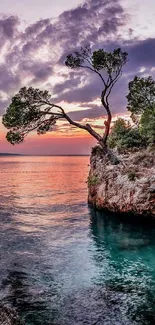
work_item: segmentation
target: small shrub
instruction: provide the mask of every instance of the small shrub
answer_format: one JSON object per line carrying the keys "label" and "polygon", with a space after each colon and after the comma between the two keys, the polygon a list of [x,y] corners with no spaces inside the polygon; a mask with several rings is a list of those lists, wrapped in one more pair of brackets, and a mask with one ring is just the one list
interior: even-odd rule
{"label": "small shrub", "polygon": [[115,148],[116,147],[120,153],[124,153],[128,151],[134,151],[138,149],[146,148],[147,146],[147,142],[145,136],[141,135],[138,128],[136,126],[134,127],[128,122],[121,118],[119,118],[114,124],[110,135],[108,141],[108,143],[111,148]]}
{"label": "small shrub", "polygon": [[99,184],[100,182],[99,178],[96,176],[94,175],[90,176],[89,174],[87,182],[89,186],[94,186]]}
{"label": "small shrub", "polygon": [[103,150],[101,146],[99,145],[97,145],[93,147],[92,150],[91,155],[94,156],[102,156],[103,154]]}
{"label": "small shrub", "polygon": [[135,181],[136,177],[136,173],[134,171],[130,171],[129,173],[128,171],[128,177],[129,181]]}

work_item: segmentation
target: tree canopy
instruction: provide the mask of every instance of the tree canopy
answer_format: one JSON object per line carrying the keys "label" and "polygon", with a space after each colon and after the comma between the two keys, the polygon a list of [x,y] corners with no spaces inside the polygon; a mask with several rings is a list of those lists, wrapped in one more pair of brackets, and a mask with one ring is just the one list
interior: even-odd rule
{"label": "tree canopy", "polygon": [[101,101],[105,110],[106,110],[108,117],[105,122],[104,132],[103,136],[98,133],[88,124],[82,124],[72,120],[62,107],[55,103],[53,103],[51,94],[46,90],[44,91],[30,87],[24,87],[20,89],[18,93],[14,96],[3,117],[3,124],[9,130],[6,137],[10,143],[14,144],[22,142],[27,134],[36,129],[38,134],[42,134],[52,130],[57,121],[61,119],[65,119],[74,126],[85,130],[98,140],[101,146],[105,148],[110,129],[111,117],[112,119],[111,111],[109,105],[109,97],[115,84],[121,76],[123,66],[127,61],[127,52],[122,52],[120,48],[117,49],[112,52],[107,52],[102,49],[92,52],[89,46],[87,47],[68,55],[65,64],[72,69],[87,69],[98,75],[103,85],[103,90],[101,94]]}
{"label": "tree canopy", "polygon": [[128,53],[122,51],[119,47],[112,52],[108,52],[103,49],[100,49],[92,53],[90,47],[88,46],[84,48],[81,48],[80,52],[75,51],[73,54],[68,55],[65,63],[69,67],[73,69],[83,68],[92,71],[97,74],[100,78],[103,84],[103,90],[101,94],[101,100],[102,104],[106,111],[108,117],[104,124],[105,124],[105,129],[102,141],[105,145],[109,134],[112,116],[111,111],[109,104],[109,97],[113,88],[115,84],[122,75],[122,69],[124,65],[125,65],[127,61]]}
{"label": "tree canopy", "polygon": [[146,137],[148,144],[155,144],[155,82],[151,76],[145,77],[147,78],[141,77],[137,77],[137,76],[130,82],[129,83],[129,92],[127,96],[128,103],[127,108],[130,113],[131,111],[131,117],[134,123],[135,121],[141,135]]}
{"label": "tree canopy", "polygon": [[129,82],[129,92],[127,96],[128,103],[127,107],[128,111],[130,111],[132,115],[137,115],[142,114],[149,106],[150,110],[154,105],[155,101],[155,82],[151,76],[147,77],[147,78],[135,76],[133,80]]}
{"label": "tree canopy", "polygon": [[115,122],[108,142],[110,147],[116,147],[120,150],[136,149],[145,148],[148,146],[155,146],[155,82],[151,76],[145,77],[147,78],[135,76],[133,80],[129,82],[129,92],[127,96],[128,103],[127,108],[131,114],[131,118],[134,124],[132,126],[123,119],[119,119]]}
{"label": "tree canopy", "polygon": [[145,109],[140,119],[139,127],[140,131],[141,134],[146,137],[149,146],[150,145],[155,145],[155,103],[153,107],[152,105],[152,108],[148,107]]}
{"label": "tree canopy", "polygon": [[145,136],[140,133],[138,127],[134,126],[134,127],[131,125],[129,121],[126,121],[122,118],[118,118],[115,122],[108,140],[108,143],[111,148],[113,148],[117,147],[118,151],[123,152],[125,151],[138,149],[142,148],[146,148],[147,144],[147,141]]}

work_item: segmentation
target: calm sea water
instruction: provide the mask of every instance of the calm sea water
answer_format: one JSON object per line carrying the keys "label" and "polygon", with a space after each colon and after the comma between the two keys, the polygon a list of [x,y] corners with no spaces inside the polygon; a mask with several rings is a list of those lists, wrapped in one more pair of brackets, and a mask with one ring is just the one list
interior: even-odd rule
{"label": "calm sea water", "polygon": [[0,198],[0,300],[5,304],[16,308],[25,321],[27,325],[81,325],[85,324],[92,325],[105,325],[138,324],[142,325],[155,324],[155,229],[124,224],[115,218],[101,214],[89,209],[87,205],[87,181],[89,157],[0,157],[0,179],[1,183]]}

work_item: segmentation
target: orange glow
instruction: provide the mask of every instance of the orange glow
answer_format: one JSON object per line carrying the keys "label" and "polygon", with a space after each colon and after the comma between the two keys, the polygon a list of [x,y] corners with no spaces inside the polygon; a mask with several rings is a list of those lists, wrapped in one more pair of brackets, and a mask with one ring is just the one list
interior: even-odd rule
{"label": "orange glow", "polygon": [[[37,155],[41,154],[41,155],[78,154],[89,154],[92,146],[96,144],[97,142],[87,131],[73,127],[65,121],[60,121],[52,132],[49,132],[44,135],[38,136],[36,132],[31,132],[22,144],[13,146],[7,142],[5,137],[7,132],[1,122],[0,141],[0,152],[22,153],[25,154]],[[104,131],[104,123],[106,116],[95,119],[85,119],[79,123],[84,124],[89,123],[96,131],[102,135]],[[127,120],[130,120],[129,115],[118,114],[113,116],[113,122],[119,117],[123,117]]]}
{"label": "orange glow", "polygon": [[[89,157],[70,157],[68,160],[68,157],[11,157],[3,157],[3,162],[11,163],[9,170],[9,172],[5,173],[5,166],[3,174],[1,172],[1,178],[4,184],[8,183],[11,184],[13,196],[11,197],[10,206],[19,206],[20,204],[21,213],[14,213],[13,217],[16,222],[17,229],[26,233],[34,232],[36,228],[40,232],[44,232],[44,226],[51,224],[57,225],[64,216],[64,211],[58,209],[56,215],[46,213],[47,206],[50,207],[55,205],[62,206],[62,194],[63,196],[63,204],[67,206],[70,202],[74,202],[76,196],[76,203],[81,200],[81,190],[86,201],[87,197],[86,183],[88,172]],[[78,182],[78,188],[80,191],[80,195],[74,191],[75,186],[75,182]],[[35,208],[39,204],[40,212],[39,214],[34,214]],[[44,182],[44,188],[41,192],[42,182]],[[68,187],[66,192],[66,183]],[[75,174],[75,166],[77,171]],[[39,174],[39,178],[35,176]],[[29,212],[25,214],[25,210]],[[4,186],[2,191],[5,191]],[[34,207],[33,212],[32,207]]]}

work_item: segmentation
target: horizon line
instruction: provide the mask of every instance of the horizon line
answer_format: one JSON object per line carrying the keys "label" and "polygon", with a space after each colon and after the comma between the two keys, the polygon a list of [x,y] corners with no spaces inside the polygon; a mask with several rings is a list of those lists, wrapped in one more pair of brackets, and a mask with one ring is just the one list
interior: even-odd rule
{"label": "horizon line", "polygon": [[52,157],[61,156],[88,156],[91,154],[68,154],[70,153],[66,154],[24,154],[20,153],[22,154],[18,153],[0,153],[0,156],[54,156]]}

